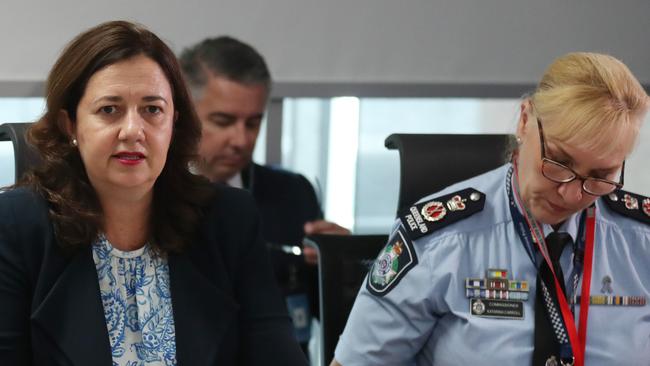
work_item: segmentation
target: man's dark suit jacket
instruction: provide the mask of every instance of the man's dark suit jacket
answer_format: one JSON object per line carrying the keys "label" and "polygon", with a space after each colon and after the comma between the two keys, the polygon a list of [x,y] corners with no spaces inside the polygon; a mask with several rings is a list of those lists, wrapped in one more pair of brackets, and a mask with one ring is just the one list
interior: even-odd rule
{"label": "man's dark suit jacket", "polygon": [[316,195],[312,186],[306,178],[299,174],[293,173],[285,170],[253,164],[242,172],[244,186],[250,191],[254,198],[262,218],[262,231],[264,239],[274,244],[295,245],[301,245],[304,235],[304,224],[309,221],[320,219],[322,215]]}
{"label": "man's dark suit jacket", "polygon": [[[304,356],[295,342],[287,312],[272,278],[267,254],[259,235],[258,214],[249,195],[241,190],[219,187],[213,204],[204,220],[201,231],[201,240],[179,255],[169,255],[170,280],[176,336],[177,361],[179,365],[307,365]],[[0,193],[0,365],[111,365],[111,352],[97,276],[90,245],[68,256],[57,244],[49,219],[46,202],[26,188]]]}
{"label": "man's dark suit jacket", "polygon": [[284,253],[278,249],[278,245],[302,246],[302,241],[305,235],[303,226],[307,222],[322,218],[322,213],[314,189],[310,183],[304,176],[284,170],[263,166],[256,164],[252,164],[242,172],[242,179],[245,187],[251,192],[260,212],[262,223],[262,235],[265,241],[269,244],[272,263],[278,282],[285,293],[288,292],[290,272],[292,268],[296,270],[300,287],[309,294],[312,311],[317,316],[317,272],[315,266],[306,266],[303,257]]}

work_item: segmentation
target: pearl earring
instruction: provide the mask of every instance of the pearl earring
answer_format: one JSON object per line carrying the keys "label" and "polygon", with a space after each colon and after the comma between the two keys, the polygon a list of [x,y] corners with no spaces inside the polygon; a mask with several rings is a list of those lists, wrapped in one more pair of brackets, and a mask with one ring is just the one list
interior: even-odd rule
{"label": "pearl earring", "polygon": [[521,145],[522,141],[522,139],[518,136],[517,135],[516,140],[517,144],[520,145]]}
{"label": "pearl earring", "polygon": [[73,146],[76,146],[74,147],[78,146],[78,143],[76,138],[73,138],[71,142]]}

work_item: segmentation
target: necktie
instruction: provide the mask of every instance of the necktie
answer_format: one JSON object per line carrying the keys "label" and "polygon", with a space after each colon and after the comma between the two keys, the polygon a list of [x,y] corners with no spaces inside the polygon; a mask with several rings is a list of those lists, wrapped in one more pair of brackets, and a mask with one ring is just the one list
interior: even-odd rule
{"label": "necktie", "polygon": [[[559,345],[552,324],[553,321],[561,320],[561,313],[559,313],[559,307],[552,273],[546,261],[542,261],[537,275],[535,313],[534,349],[533,358],[533,366],[559,364]],[[563,272],[559,262],[560,257],[565,246],[573,241],[568,233],[553,232],[545,239],[550,260],[563,293],[566,294]],[[542,280],[545,284],[558,312],[555,314],[549,314],[545,301],[542,286]],[[556,356],[553,360],[552,356]]]}

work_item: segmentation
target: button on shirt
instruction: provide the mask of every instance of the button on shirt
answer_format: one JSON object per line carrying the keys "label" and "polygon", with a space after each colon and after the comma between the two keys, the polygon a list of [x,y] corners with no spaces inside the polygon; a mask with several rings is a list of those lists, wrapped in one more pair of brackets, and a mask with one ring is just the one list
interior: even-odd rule
{"label": "button on shirt", "polygon": [[[399,283],[383,297],[375,296],[362,286],[336,350],[335,357],[343,366],[376,365],[531,365],[533,348],[536,269],[516,233],[509,208],[505,180],[510,164],[453,186],[429,197],[440,196],[470,187],[487,194],[483,211],[413,241],[419,263],[401,278]],[[591,295],[603,295],[603,283],[609,280],[609,295],[650,297],[650,267],[646,264],[650,249],[650,227],[614,213],[598,200],[596,204],[596,226]],[[650,306],[591,306],[589,312],[585,365],[646,365],[650,359]],[[486,269],[506,269],[510,280],[526,280],[530,288],[528,300],[523,301],[523,319],[499,319],[473,315],[465,291],[465,279],[485,277]],[[572,288],[571,280],[573,249],[566,247],[560,260],[566,279],[567,289]],[[579,212],[568,219],[560,229],[576,239],[580,218]],[[545,236],[553,230],[550,226],[544,225]],[[573,313],[579,315],[580,305],[576,304]],[[577,291],[582,289],[580,280]]]}
{"label": "button on shirt", "polygon": [[137,250],[126,252],[114,248],[103,234],[93,245],[93,257],[97,271],[101,295],[112,354],[113,365],[176,365],[175,331],[169,280],[169,269],[165,258],[155,255],[148,244]]}

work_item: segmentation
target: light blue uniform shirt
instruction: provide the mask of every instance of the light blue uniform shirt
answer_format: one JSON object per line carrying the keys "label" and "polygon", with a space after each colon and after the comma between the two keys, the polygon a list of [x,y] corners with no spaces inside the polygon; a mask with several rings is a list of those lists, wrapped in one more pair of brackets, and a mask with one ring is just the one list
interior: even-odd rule
{"label": "light blue uniform shirt", "polygon": [[[373,365],[531,365],[533,350],[536,270],[515,230],[509,207],[505,181],[509,165],[457,184],[429,197],[433,198],[471,187],[487,195],[483,211],[412,241],[419,263],[403,275],[398,284],[382,297],[371,294],[363,283],[335,352],[335,358],[344,366]],[[596,203],[596,224],[591,295],[602,295],[604,278],[610,280],[611,295],[650,297],[650,227],[613,212],[599,199]],[[650,306],[631,307],[590,305],[585,364],[590,366],[631,365],[650,365]],[[510,280],[526,280],[530,287],[528,300],[523,301],[524,319],[499,319],[472,315],[465,291],[465,278],[483,278],[487,269],[506,269]],[[560,260],[569,290],[572,269],[573,249],[565,248]],[[578,229],[579,213],[565,221],[560,231],[567,231],[575,240]],[[547,235],[553,228],[546,225],[543,229]],[[575,305],[575,315],[579,314],[580,306]],[[398,220],[395,229],[402,225]],[[577,290],[581,291],[581,280]]]}

